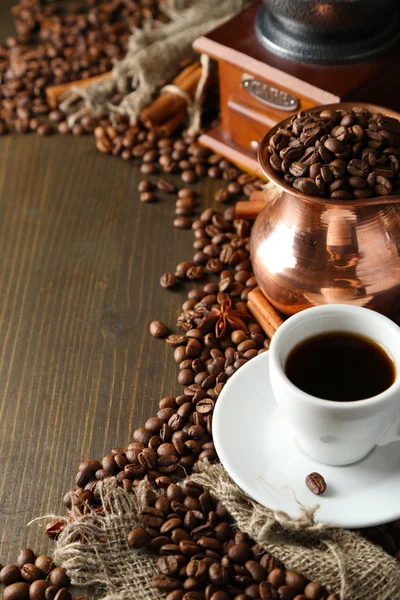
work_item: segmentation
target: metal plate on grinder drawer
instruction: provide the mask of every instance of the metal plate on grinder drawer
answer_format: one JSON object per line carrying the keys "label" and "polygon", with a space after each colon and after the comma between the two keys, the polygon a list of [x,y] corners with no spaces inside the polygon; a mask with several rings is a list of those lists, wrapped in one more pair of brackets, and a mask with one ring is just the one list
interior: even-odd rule
{"label": "metal plate on grinder drawer", "polygon": [[299,107],[299,100],[295,97],[267,83],[261,81],[249,75],[244,74],[242,78],[242,86],[250,95],[260,102],[272,108],[287,112],[297,111]]}

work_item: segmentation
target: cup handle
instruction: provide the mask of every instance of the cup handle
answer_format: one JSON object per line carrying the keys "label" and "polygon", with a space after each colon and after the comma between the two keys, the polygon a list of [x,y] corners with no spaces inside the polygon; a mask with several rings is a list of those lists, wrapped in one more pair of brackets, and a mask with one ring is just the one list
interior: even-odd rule
{"label": "cup handle", "polygon": [[395,441],[400,441],[400,415],[396,420],[386,431],[377,442],[376,445],[380,446],[384,446],[391,443]]}

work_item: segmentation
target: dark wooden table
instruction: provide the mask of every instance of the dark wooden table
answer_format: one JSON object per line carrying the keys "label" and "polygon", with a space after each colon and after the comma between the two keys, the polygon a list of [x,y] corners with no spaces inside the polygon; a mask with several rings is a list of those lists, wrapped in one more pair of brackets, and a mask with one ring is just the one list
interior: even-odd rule
{"label": "dark wooden table", "polygon": [[[33,518],[51,513],[63,514],[62,495],[73,484],[78,462],[87,458],[101,458],[114,446],[126,446],[132,439],[133,431],[157,411],[159,399],[181,389],[176,379],[177,371],[172,352],[165,343],[149,336],[149,323],[158,317],[173,328],[186,291],[170,293],[159,286],[160,275],[193,254],[191,232],[173,229],[174,196],[164,196],[159,204],[141,205],[136,187],[141,177],[137,164],[101,154],[94,148],[94,139],[56,136],[45,138],[32,135],[10,135],[0,139],[0,562],[14,561],[19,548],[28,545],[40,552],[49,549],[49,544],[39,524],[25,525]],[[0,40],[14,32],[9,11],[13,0],[2,0],[0,4]],[[203,207],[212,202],[214,183],[198,184]]]}

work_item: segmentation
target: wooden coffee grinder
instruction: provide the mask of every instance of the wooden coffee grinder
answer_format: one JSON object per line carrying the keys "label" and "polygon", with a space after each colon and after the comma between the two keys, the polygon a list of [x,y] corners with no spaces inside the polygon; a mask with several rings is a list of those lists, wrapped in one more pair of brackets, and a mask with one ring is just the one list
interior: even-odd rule
{"label": "wooden coffee grinder", "polygon": [[200,143],[227,158],[245,170],[260,175],[256,154],[259,141],[271,127],[289,115],[318,105],[346,101],[364,101],[396,109],[400,107],[400,9],[397,0],[271,0],[259,1],[254,3],[221,27],[197,39],[192,47],[198,52],[207,54],[218,62],[221,120],[219,125],[201,136]]}

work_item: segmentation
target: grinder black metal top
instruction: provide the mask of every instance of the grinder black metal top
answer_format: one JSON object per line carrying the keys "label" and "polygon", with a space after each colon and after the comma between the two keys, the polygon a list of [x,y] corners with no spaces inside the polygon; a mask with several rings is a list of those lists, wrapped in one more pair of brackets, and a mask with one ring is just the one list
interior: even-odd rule
{"label": "grinder black metal top", "polygon": [[365,60],[382,53],[392,46],[400,35],[400,3],[395,0],[263,0],[263,5],[258,12],[256,20],[256,31],[259,41],[272,51],[284,57],[304,62],[332,64]]}
{"label": "grinder black metal top", "polygon": [[240,13],[213,31],[195,41],[194,48],[218,61],[221,118],[219,123],[200,137],[200,143],[225,156],[245,170],[261,175],[256,155],[259,141],[269,129],[288,115],[320,105],[348,101],[356,103],[362,101],[398,110],[400,104],[400,0],[256,0]]}

